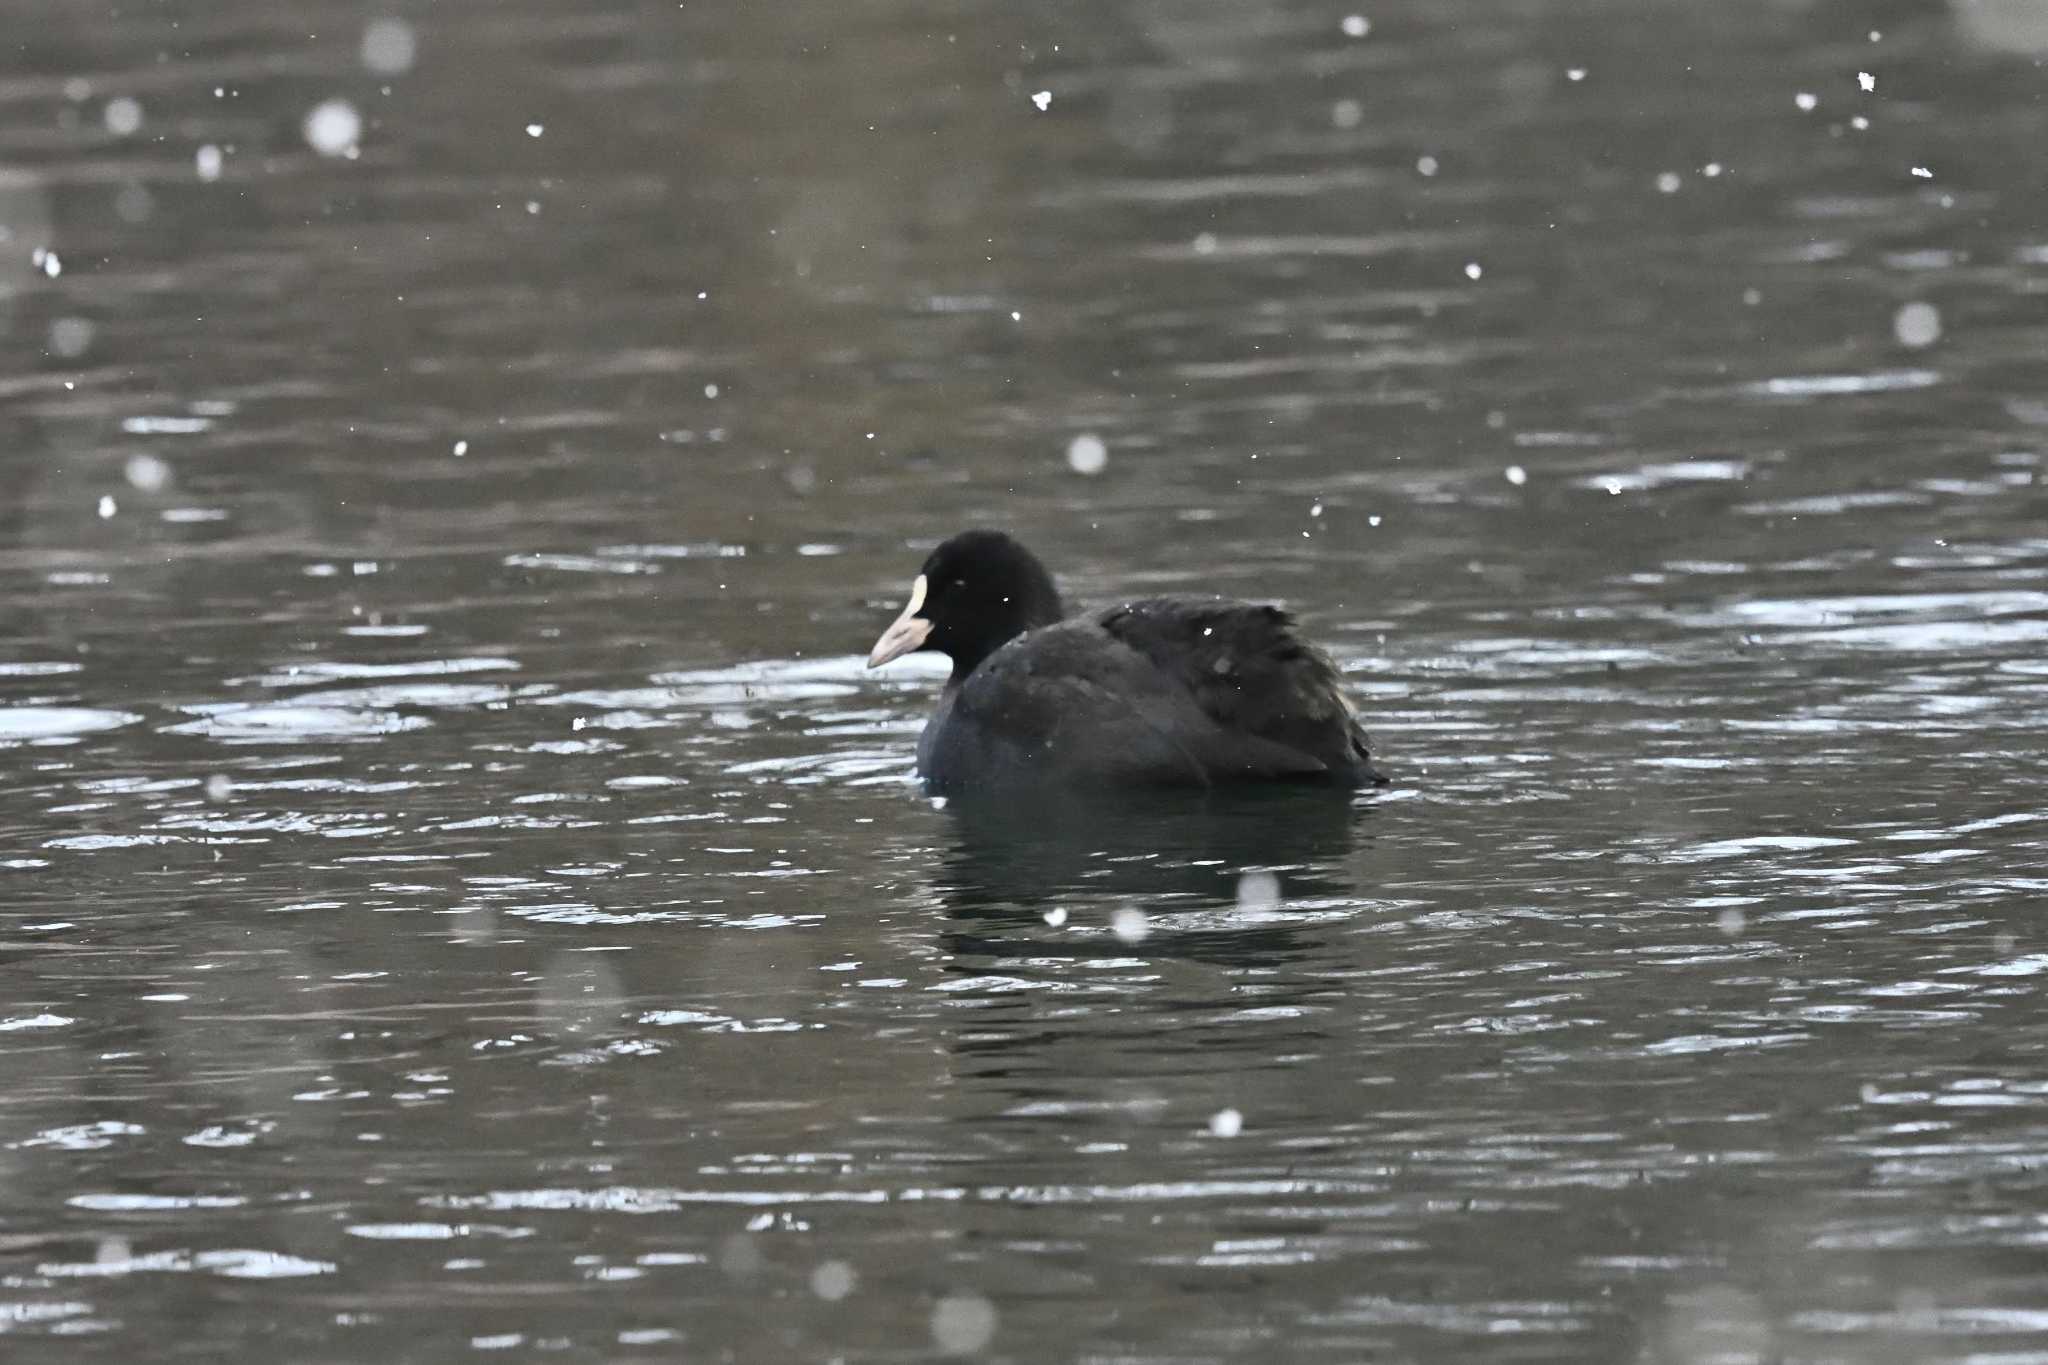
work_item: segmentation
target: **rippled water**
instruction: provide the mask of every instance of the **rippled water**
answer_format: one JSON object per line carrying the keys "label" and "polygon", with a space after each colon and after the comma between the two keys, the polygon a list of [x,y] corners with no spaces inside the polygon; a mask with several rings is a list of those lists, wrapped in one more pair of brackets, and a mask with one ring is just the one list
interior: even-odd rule
{"label": "rippled water", "polygon": [[[1090,6],[391,6],[223,3],[104,12],[6,2],[0,126],[0,1332],[8,1359],[900,1359],[2022,1362],[2048,1354],[2048,939],[2043,936],[2048,619],[2045,7],[2035,3],[1401,3],[1372,7],[1180,0]],[[1397,782],[1348,806],[1294,796],[1001,812],[932,808],[908,777],[935,670],[859,666],[926,544],[973,522],[1006,523],[1040,548],[1076,599],[1204,587],[1285,600],[1344,663]]]}

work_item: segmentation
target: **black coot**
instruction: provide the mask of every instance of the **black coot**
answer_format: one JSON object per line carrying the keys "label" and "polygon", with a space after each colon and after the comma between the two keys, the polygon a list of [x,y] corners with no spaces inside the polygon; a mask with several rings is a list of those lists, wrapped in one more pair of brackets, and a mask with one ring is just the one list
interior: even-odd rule
{"label": "black coot", "polygon": [[1093,788],[1287,781],[1352,787],[1388,781],[1370,763],[1368,743],[1329,657],[1297,635],[1292,618],[1279,608],[1219,598],[1161,597],[1134,600],[1066,620],[1052,577],[1034,555],[1005,533],[972,529],[933,550],[913,583],[909,603],[876,643],[867,662],[871,669],[920,648],[944,652],[954,666],[918,747],[918,771],[933,790],[950,793],[1013,787]]}

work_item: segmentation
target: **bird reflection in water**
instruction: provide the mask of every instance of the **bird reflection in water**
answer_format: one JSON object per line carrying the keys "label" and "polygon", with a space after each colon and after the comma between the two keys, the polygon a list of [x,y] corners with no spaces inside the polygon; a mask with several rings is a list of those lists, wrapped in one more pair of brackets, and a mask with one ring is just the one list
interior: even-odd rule
{"label": "bird reflection in water", "polygon": [[[1238,908],[1201,933],[1149,935],[1145,950],[1204,961],[1290,952],[1302,924],[1266,913],[1278,908],[1277,886],[1291,900],[1341,898],[1357,894],[1345,867],[1368,809],[1329,789],[1273,788],[1215,792],[1155,791],[997,799],[957,798],[947,806],[952,838],[936,876],[936,887],[954,916],[955,952],[1004,957],[1044,951],[1039,936],[1018,931],[1043,928],[1068,910],[1109,920],[1115,911],[1135,908],[1152,915]],[[1069,936],[1062,948],[1111,955],[1128,952],[1130,935]]]}

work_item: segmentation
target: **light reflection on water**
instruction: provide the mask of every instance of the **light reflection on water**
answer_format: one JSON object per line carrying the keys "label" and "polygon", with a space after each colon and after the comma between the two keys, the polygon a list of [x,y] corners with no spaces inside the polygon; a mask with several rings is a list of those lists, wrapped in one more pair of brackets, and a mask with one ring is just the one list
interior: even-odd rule
{"label": "light reflection on water", "polygon": [[[349,7],[217,5],[170,26],[0,9],[39,39],[0,74],[0,469],[1,753],[0,1328],[14,1357],[487,1354],[1356,1360],[2021,1360],[2045,1350],[2039,987],[2048,545],[2040,533],[2040,116],[2025,5],[1755,8],[1394,5],[1367,14],[1150,0],[1095,11],[967,9],[948,32],[893,4],[784,16],[522,3],[371,32]],[[1198,588],[1283,599],[1345,665],[1397,781],[1347,804],[1303,796],[934,809],[908,771],[941,668],[861,663],[926,545],[977,520],[1025,532],[1077,601]],[[353,160],[306,147],[305,115],[340,98],[360,115]]]}

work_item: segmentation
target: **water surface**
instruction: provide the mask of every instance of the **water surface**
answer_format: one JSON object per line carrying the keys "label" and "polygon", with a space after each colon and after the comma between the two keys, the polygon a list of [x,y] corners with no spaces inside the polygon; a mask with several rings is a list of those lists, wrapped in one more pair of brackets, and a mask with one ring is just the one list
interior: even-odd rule
{"label": "water surface", "polygon": [[[2048,626],[2044,21],[2037,5],[1394,3],[1360,12],[1295,3],[774,7],[165,5],[114,15],[7,2],[0,107],[0,1329],[9,1359],[793,1360],[2021,1362],[2048,1352],[2043,762]],[[930,543],[984,521],[1025,535],[1079,601],[1186,588],[1283,600],[1341,660],[1397,781],[1377,794],[1013,812],[934,808],[908,773],[936,672],[859,666]]]}

